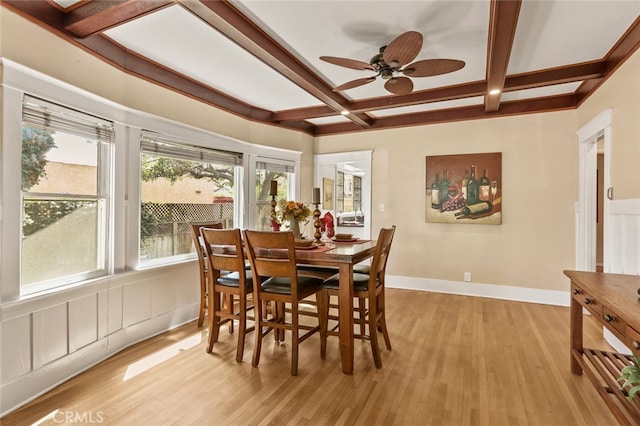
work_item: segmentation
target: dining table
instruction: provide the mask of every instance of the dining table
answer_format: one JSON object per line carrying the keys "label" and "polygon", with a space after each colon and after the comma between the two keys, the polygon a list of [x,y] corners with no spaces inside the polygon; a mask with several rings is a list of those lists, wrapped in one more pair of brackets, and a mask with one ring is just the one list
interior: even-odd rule
{"label": "dining table", "polygon": [[326,242],[324,246],[319,246],[312,249],[296,249],[296,260],[299,265],[310,265],[318,267],[337,267],[339,271],[339,299],[338,303],[339,317],[339,344],[343,374],[352,374],[354,366],[354,329],[353,306],[353,266],[374,256],[377,241],[367,240],[357,240],[347,242]]}

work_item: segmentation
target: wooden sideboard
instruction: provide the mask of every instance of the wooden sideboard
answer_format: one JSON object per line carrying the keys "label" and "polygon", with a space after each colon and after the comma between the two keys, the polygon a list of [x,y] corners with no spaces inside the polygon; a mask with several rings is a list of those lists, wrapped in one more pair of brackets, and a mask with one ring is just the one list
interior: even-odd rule
{"label": "wooden sideboard", "polygon": [[622,367],[633,364],[631,356],[605,350],[587,348],[583,347],[583,308],[587,310],[591,315],[636,354],[640,356],[640,298],[638,292],[640,285],[640,276],[577,271],[563,271],[571,280],[571,307],[570,352],[572,373],[580,375],[584,372],[619,422],[625,425],[640,425],[640,396],[636,396],[633,401],[629,401],[626,393],[628,389],[622,389],[619,379]]}

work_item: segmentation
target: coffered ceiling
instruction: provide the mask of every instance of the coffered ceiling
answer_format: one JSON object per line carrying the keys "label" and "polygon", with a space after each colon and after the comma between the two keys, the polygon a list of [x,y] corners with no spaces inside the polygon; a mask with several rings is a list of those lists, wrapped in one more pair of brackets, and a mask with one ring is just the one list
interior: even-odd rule
{"label": "coffered ceiling", "polygon": [[[640,45],[640,0],[448,1],[419,0],[407,1],[348,0],[254,1],[87,0],[3,0],[1,4],[125,71],[249,119],[320,135],[576,108]],[[368,63],[381,48],[409,30],[423,34],[423,45],[415,60],[434,59],[457,59],[465,62],[463,69],[436,76],[411,78],[415,88],[407,95],[392,95],[385,88],[383,78],[339,93],[332,89],[348,81],[375,76],[375,71],[346,68],[319,59],[320,55],[348,58]],[[487,94],[492,88],[501,91],[496,95]]]}

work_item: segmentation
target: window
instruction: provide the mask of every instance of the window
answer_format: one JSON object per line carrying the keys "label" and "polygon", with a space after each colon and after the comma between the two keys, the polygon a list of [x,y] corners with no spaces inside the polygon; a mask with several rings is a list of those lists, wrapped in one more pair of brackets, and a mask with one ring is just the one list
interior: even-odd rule
{"label": "window", "polygon": [[256,161],[256,177],[255,181],[256,199],[256,229],[263,231],[272,229],[270,224],[272,207],[271,204],[270,187],[272,179],[277,182],[277,190],[276,201],[283,198],[287,199],[292,198],[291,193],[291,183],[293,180],[295,166],[291,163],[267,161]]}
{"label": "window", "polygon": [[111,152],[113,145],[113,123],[72,109],[26,95],[23,100],[21,181],[22,195],[21,294],[27,294],[107,274],[109,229]]}
{"label": "window", "polygon": [[241,175],[242,154],[192,146],[169,140],[151,132],[144,132],[141,144],[141,199],[140,232],[140,260],[142,264],[160,260],[183,258],[194,252],[194,248],[188,222],[221,221],[225,228],[233,228],[236,215],[239,205],[238,189]]}
{"label": "window", "polygon": [[364,214],[362,210],[362,178],[352,174],[341,172],[337,172],[336,193],[336,208],[337,224],[340,226],[355,226],[360,227],[364,226]]}

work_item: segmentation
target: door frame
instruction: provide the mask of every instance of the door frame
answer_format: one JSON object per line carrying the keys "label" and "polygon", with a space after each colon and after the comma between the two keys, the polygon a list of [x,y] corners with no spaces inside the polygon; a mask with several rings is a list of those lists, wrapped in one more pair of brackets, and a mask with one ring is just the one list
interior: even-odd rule
{"label": "door frame", "polygon": [[603,174],[605,193],[603,199],[603,270],[608,273],[609,267],[610,252],[609,237],[610,233],[609,206],[613,189],[610,184],[610,175],[612,136],[612,109],[605,109],[577,131],[579,156],[578,179],[578,201],[576,205],[576,270],[595,271],[596,267],[596,241],[597,175],[597,141],[602,135],[604,138],[604,167]]}
{"label": "door frame", "polygon": [[[348,230],[359,238],[371,239],[372,219],[372,150],[363,150],[363,151],[317,154],[314,155],[314,186],[322,188],[322,179],[325,177],[335,180],[337,175],[337,171],[341,171],[345,170],[345,164],[349,164],[355,166],[363,171],[362,182],[362,210],[365,217],[364,226],[361,228],[355,228]],[[335,210],[331,210],[335,217]]]}

